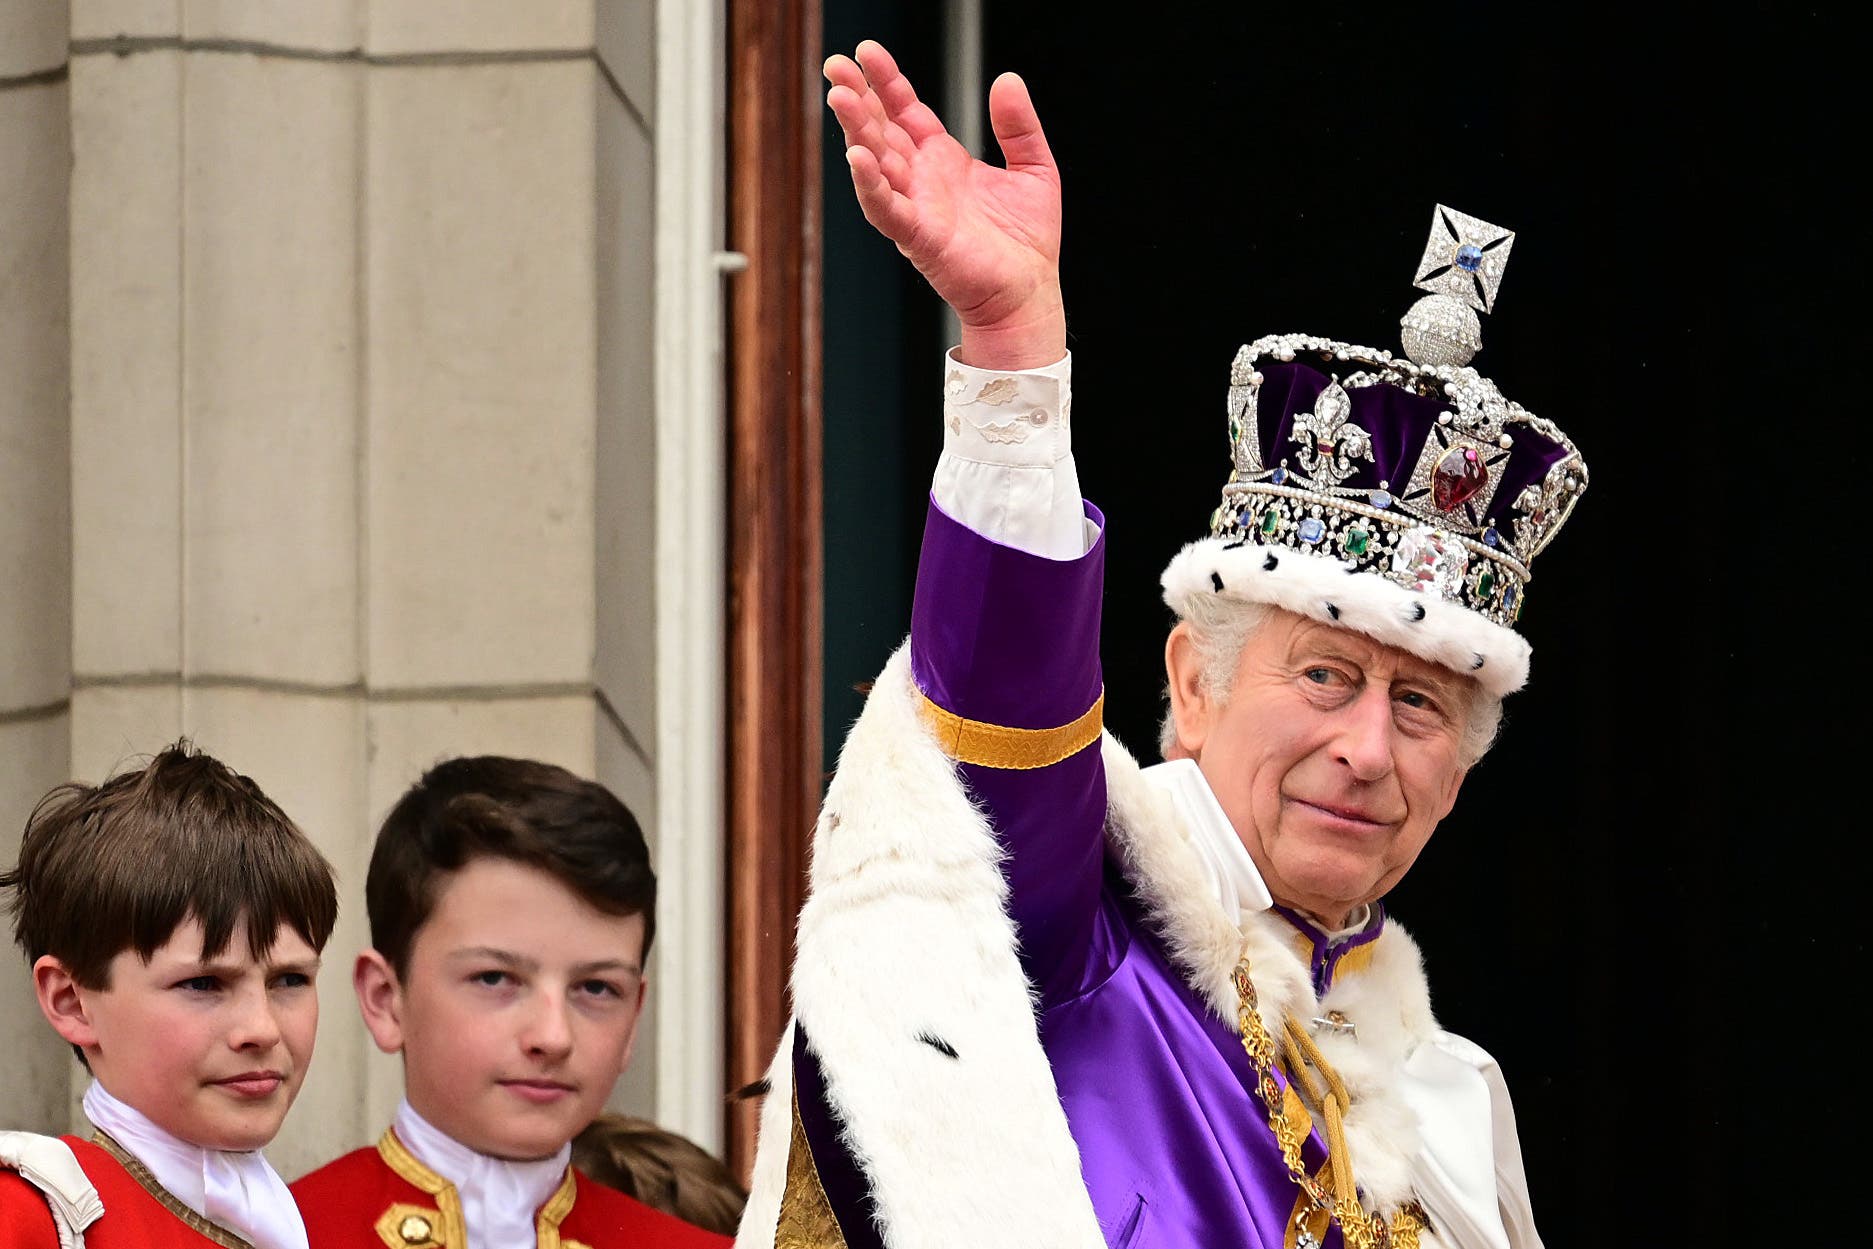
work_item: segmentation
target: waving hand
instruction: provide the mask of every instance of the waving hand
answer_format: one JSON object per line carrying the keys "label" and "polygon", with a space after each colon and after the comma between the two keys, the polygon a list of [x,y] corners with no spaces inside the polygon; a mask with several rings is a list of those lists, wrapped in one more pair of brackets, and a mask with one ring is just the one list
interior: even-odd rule
{"label": "waving hand", "polygon": [[1050,364],[1065,354],[1065,326],[1058,274],[1061,227],[1060,178],[1024,82],[1011,72],[1000,76],[990,90],[988,116],[1008,167],[1000,169],[973,158],[917,95],[888,52],[875,41],[859,43],[853,59],[838,54],[826,60],[827,100],[843,129],[855,192],[866,219],[894,243],[957,314],[963,330],[962,359],[987,368],[1022,368]]}

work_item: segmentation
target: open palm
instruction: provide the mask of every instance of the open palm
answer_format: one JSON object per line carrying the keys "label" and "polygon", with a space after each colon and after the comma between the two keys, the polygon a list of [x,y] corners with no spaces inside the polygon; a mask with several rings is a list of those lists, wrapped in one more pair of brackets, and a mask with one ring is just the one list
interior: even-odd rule
{"label": "open palm", "polygon": [[1060,178],[1025,86],[1013,73],[1000,76],[990,91],[990,121],[1008,168],[997,168],[973,158],[926,106],[883,47],[869,40],[856,48],[856,60],[838,55],[827,60],[828,100],[844,131],[855,191],[867,221],[894,242],[967,327],[993,327],[1060,315],[1058,275],[1061,223]]}

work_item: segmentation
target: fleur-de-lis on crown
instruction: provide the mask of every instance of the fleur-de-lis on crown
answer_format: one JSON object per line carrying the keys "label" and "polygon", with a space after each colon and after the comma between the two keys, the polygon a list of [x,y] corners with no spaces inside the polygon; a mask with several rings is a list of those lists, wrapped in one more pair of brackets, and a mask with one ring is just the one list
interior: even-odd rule
{"label": "fleur-de-lis on crown", "polygon": [[1297,454],[1303,472],[1319,488],[1331,489],[1354,473],[1354,460],[1373,461],[1373,453],[1369,433],[1350,421],[1351,405],[1347,393],[1336,379],[1319,395],[1312,411],[1298,414],[1293,419],[1291,439],[1300,445]]}

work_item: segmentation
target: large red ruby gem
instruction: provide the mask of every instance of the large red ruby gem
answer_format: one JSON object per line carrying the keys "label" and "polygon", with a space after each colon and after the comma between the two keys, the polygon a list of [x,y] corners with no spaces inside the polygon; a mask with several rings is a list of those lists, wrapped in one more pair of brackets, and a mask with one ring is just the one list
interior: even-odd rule
{"label": "large red ruby gem", "polygon": [[1452,447],[1437,461],[1432,474],[1432,489],[1434,505],[1441,511],[1452,511],[1478,494],[1488,481],[1488,471],[1476,449],[1468,447]]}

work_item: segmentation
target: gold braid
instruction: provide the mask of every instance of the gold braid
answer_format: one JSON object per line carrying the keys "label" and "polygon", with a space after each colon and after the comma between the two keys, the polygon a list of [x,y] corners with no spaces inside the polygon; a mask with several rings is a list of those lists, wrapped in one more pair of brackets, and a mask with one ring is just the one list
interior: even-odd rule
{"label": "gold braid", "polygon": [[[1325,1060],[1310,1036],[1290,1017],[1284,1021],[1284,1045],[1291,1079],[1298,1085],[1305,1101],[1322,1107],[1328,1145],[1332,1189],[1308,1173],[1301,1154],[1302,1134],[1286,1115],[1282,1085],[1275,1075],[1276,1047],[1257,1011],[1257,999],[1246,954],[1234,970],[1241,1040],[1255,1073],[1255,1087],[1266,1107],[1270,1126],[1291,1177],[1312,1205],[1297,1214],[1300,1223],[1322,1210],[1340,1227],[1347,1249],[1416,1249],[1426,1223],[1422,1209],[1413,1201],[1398,1207],[1390,1222],[1362,1208],[1344,1134],[1344,1116],[1351,1099],[1339,1075]],[[1316,1086],[1310,1066],[1325,1080],[1325,1090]]]}

